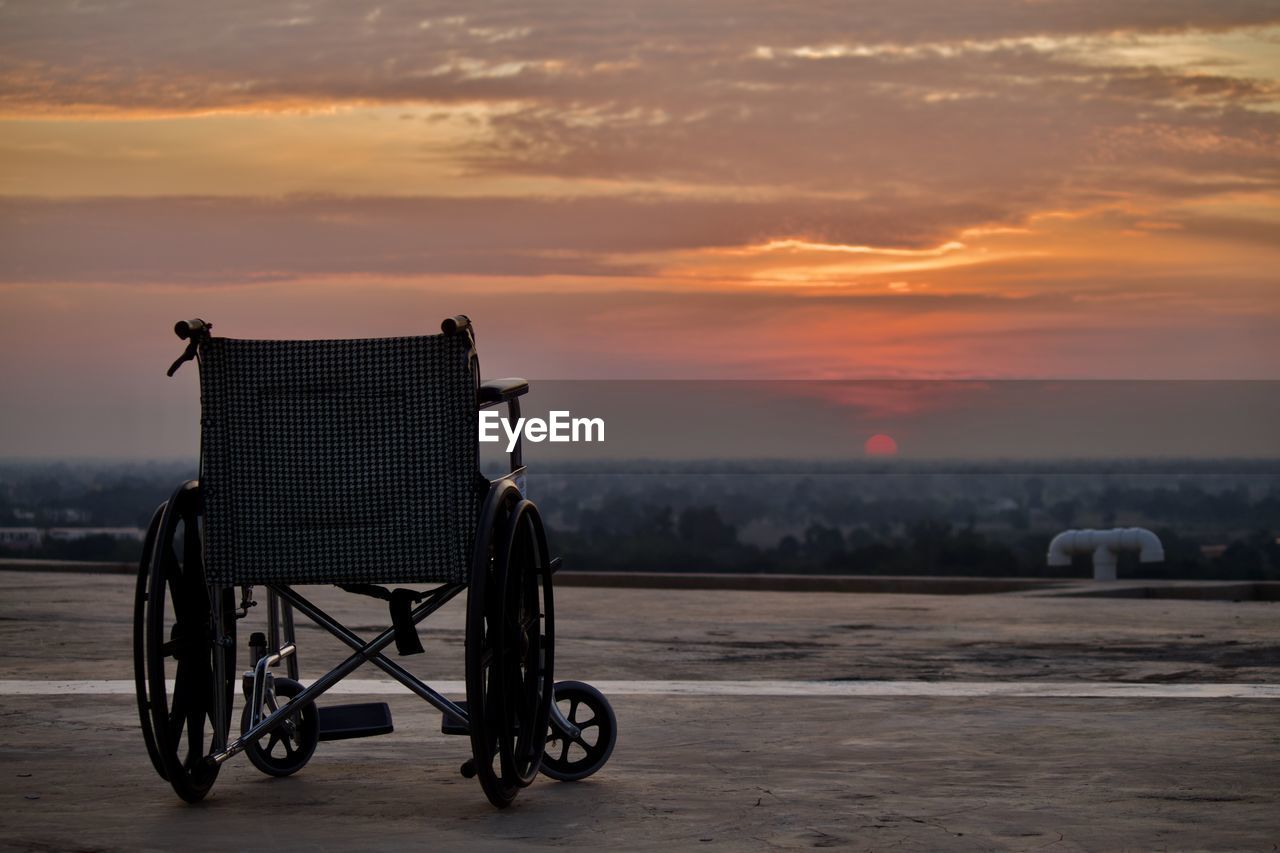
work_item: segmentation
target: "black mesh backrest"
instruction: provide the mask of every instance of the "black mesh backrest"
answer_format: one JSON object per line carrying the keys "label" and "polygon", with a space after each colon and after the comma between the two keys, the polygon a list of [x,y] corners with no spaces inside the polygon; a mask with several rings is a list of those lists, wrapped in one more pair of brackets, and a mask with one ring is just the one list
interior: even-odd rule
{"label": "black mesh backrest", "polygon": [[360,340],[268,341],[212,338],[201,345],[202,450],[201,481],[205,499],[207,575],[211,583],[358,583],[465,582],[469,575],[478,503],[476,384],[468,334]]}

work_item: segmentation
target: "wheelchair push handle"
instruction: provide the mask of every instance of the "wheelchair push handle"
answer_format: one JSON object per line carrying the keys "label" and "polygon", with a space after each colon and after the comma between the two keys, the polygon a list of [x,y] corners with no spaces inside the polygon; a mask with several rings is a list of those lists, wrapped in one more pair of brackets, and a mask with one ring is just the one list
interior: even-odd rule
{"label": "wheelchair push handle", "polygon": [[172,377],[182,364],[197,357],[199,344],[203,340],[208,338],[213,324],[198,318],[176,322],[174,332],[180,339],[188,341],[187,347],[183,354],[171,365],[167,372],[168,377]]}
{"label": "wheelchair push handle", "polygon": [[442,321],[441,326],[442,332],[447,335],[454,335],[465,331],[471,327],[471,319],[466,315],[458,315],[449,317]]}
{"label": "wheelchair push handle", "polygon": [[206,332],[212,328],[212,324],[198,318],[180,321],[175,324],[174,329],[175,334],[182,340],[187,340]]}

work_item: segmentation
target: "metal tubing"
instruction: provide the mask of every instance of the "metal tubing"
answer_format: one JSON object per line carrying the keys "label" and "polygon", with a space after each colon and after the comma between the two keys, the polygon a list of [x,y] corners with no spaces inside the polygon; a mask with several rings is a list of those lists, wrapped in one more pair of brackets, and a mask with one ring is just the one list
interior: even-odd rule
{"label": "metal tubing", "polygon": [[268,586],[267,602],[268,624],[268,655],[281,650],[281,643],[279,619],[279,604],[277,596],[272,589]]}
{"label": "metal tubing", "polygon": [[[295,633],[292,606],[287,602],[281,601],[283,635],[284,643],[295,643]],[[296,652],[286,660],[288,677],[295,681],[299,680],[299,665],[298,656]]]}
{"label": "metal tubing", "polygon": [[[414,693],[441,711],[466,721],[468,716],[465,710],[431,688],[401,666],[379,653],[394,639],[394,628],[389,628],[368,644],[290,587],[282,586],[277,589],[281,598],[374,664]],[[413,623],[417,624],[465,589],[465,584],[440,588],[410,614]]]}
{"label": "metal tubing", "polygon": [[259,659],[255,665],[254,679],[251,698],[251,724],[256,725],[261,719],[260,715],[265,696],[265,688],[267,677],[267,669],[278,664],[280,660],[292,656],[296,651],[296,647],[291,643],[275,652],[270,652]]}
{"label": "metal tubing", "polygon": [[[522,467],[522,439],[523,431],[517,433],[515,445],[510,453],[510,467],[513,472]],[[511,397],[506,401],[508,406],[508,420],[513,426],[520,421],[520,403],[518,397]]]}
{"label": "metal tubing", "polygon": [[210,585],[209,590],[214,633],[215,648],[213,672],[215,688],[213,692],[214,716],[214,729],[211,740],[211,747],[216,751],[225,747],[225,737],[223,732],[229,731],[230,708],[226,691],[223,687],[228,677],[226,670],[226,647],[232,642],[223,629],[224,619],[222,604],[223,587]]}
{"label": "metal tubing", "polygon": [[[395,627],[389,627],[372,640],[366,643],[288,586],[271,587],[284,600],[354,649],[353,654],[307,687],[286,705],[254,725],[224,749],[208,756],[208,760],[219,765],[244,749],[247,743],[273,731],[285,723],[291,704],[304,705],[314,700],[366,662],[372,662],[416,694],[443,712],[450,713],[464,720],[468,719],[466,711],[429,687],[403,668],[382,656],[379,652],[394,641]],[[410,614],[415,625],[465,589],[467,585],[455,585],[440,588]],[[255,675],[255,695],[259,680]]]}
{"label": "metal tubing", "polygon": [[550,707],[550,711],[553,723],[571,739],[576,740],[581,736],[581,729],[567,719],[560,710],[554,699],[554,695]]}
{"label": "metal tubing", "polygon": [[[244,749],[247,743],[273,731],[285,723],[289,712],[289,706],[285,705],[252,727],[220,752],[208,756],[208,760],[220,764]],[[320,677],[290,701],[305,704],[313,701],[364,663],[367,659],[361,654],[357,653],[350,656],[332,670]]]}

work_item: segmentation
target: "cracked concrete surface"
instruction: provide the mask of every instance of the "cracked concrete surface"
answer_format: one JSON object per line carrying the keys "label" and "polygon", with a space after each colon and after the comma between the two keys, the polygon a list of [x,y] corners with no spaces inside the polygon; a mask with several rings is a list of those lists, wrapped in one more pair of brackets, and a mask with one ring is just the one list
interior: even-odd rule
{"label": "cracked concrete surface", "polygon": [[[149,767],[130,696],[0,697],[0,845],[13,849],[400,849],[404,848],[531,849],[577,846],[634,849],[837,848],[923,850],[1273,849],[1280,840],[1280,705],[1271,700],[614,697],[621,735],[611,763],[596,778],[569,785],[539,779],[505,813],[492,810],[475,783],[456,772],[468,749],[465,739],[441,736],[438,714],[408,694],[390,698],[397,731],[386,737],[322,744],[310,765],[292,779],[267,779],[240,757],[228,763],[205,804],[184,806]],[[1280,683],[1280,604],[999,595],[943,596],[561,588],[557,598],[560,679],[1017,679]],[[117,576],[0,572],[0,678],[130,678],[131,580]],[[422,636],[428,653],[404,662],[429,680],[461,678],[461,601],[430,621]],[[318,589],[314,598],[356,627],[385,625],[381,604]],[[309,627],[299,633],[304,678],[337,659],[337,643]]]}

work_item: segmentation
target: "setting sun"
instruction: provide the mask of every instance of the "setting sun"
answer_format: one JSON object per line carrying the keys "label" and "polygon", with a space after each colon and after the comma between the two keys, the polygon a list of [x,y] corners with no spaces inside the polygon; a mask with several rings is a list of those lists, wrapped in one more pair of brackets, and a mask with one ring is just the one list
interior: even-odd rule
{"label": "setting sun", "polygon": [[898,452],[897,442],[891,436],[884,434],[876,434],[867,439],[864,445],[864,451],[868,456],[879,457],[889,457],[896,456]]}

